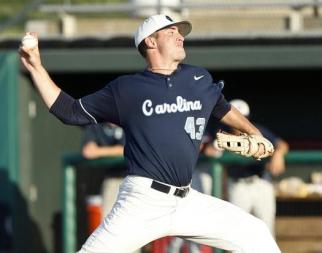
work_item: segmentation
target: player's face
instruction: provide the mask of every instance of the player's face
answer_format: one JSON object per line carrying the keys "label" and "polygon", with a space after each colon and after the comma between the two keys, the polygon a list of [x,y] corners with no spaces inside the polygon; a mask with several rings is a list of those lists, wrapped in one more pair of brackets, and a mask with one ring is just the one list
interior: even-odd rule
{"label": "player's face", "polygon": [[156,36],[158,44],[158,49],[161,55],[168,57],[175,61],[182,61],[185,57],[186,56],[183,44],[184,40],[184,37],[180,34],[177,26],[170,26],[160,30],[156,33]]}

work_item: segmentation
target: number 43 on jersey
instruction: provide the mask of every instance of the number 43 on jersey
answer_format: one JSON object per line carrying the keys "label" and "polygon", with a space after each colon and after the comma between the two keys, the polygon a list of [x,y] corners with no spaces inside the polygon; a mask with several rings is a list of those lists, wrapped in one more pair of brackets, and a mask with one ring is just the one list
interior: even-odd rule
{"label": "number 43 on jersey", "polygon": [[184,128],[187,133],[189,134],[191,139],[195,140],[201,140],[205,127],[205,118],[199,118],[195,119],[194,117],[187,117]]}

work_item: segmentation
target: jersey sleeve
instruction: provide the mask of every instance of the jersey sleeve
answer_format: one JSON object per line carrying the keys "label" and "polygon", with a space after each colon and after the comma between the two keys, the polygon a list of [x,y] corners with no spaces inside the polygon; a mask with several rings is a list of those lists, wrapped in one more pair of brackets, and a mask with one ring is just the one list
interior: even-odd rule
{"label": "jersey sleeve", "polygon": [[115,124],[119,124],[119,119],[117,107],[115,101],[113,94],[112,87],[111,83],[100,90],[92,94],[86,96],[80,99],[76,100],[66,93],[62,91],[61,92],[49,111],[62,121],[63,123],[73,125],[81,125],[96,124],[100,122],[105,122],[107,121]]}
{"label": "jersey sleeve", "polygon": [[79,98],[79,103],[82,109],[95,123],[102,122],[110,122],[119,125],[120,123],[118,111],[117,107],[113,93],[112,87],[112,83],[106,86],[102,89],[92,94],[86,96],[80,99]]}
{"label": "jersey sleeve", "polygon": [[51,107],[50,106],[49,112],[56,116],[59,119],[64,123],[66,124],[73,125],[87,125],[95,122],[92,121],[92,120],[81,108],[78,101],[63,91],[61,91],[59,95]]}
{"label": "jersey sleeve", "polygon": [[217,120],[221,120],[221,118],[222,118],[230,111],[231,107],[230,103],[226,100],[223,94],[221,93],[216,104],[213,109],[212,114]]}

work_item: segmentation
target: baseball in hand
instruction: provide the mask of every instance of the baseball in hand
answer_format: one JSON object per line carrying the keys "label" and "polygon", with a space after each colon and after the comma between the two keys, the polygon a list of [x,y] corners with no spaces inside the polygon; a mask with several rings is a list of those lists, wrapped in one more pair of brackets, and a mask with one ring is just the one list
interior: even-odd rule
{"label": "baseball in hand", "polygon": [[27,49],[31,49],[35,48],[38,44],[38,39],[34,36],[30,34],[26,34],[22,39],[22,46]]}

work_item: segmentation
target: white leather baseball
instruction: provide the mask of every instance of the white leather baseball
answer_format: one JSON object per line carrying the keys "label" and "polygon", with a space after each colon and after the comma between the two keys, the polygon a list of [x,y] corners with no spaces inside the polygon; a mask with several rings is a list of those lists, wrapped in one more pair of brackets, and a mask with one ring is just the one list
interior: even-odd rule
{"label": "white leather baseball", "polygon": [[30,34],[25,35],[22,39],[22,45],[24,48],[31,49],[35,48],[38,44],[38,42],[37,38]]}

